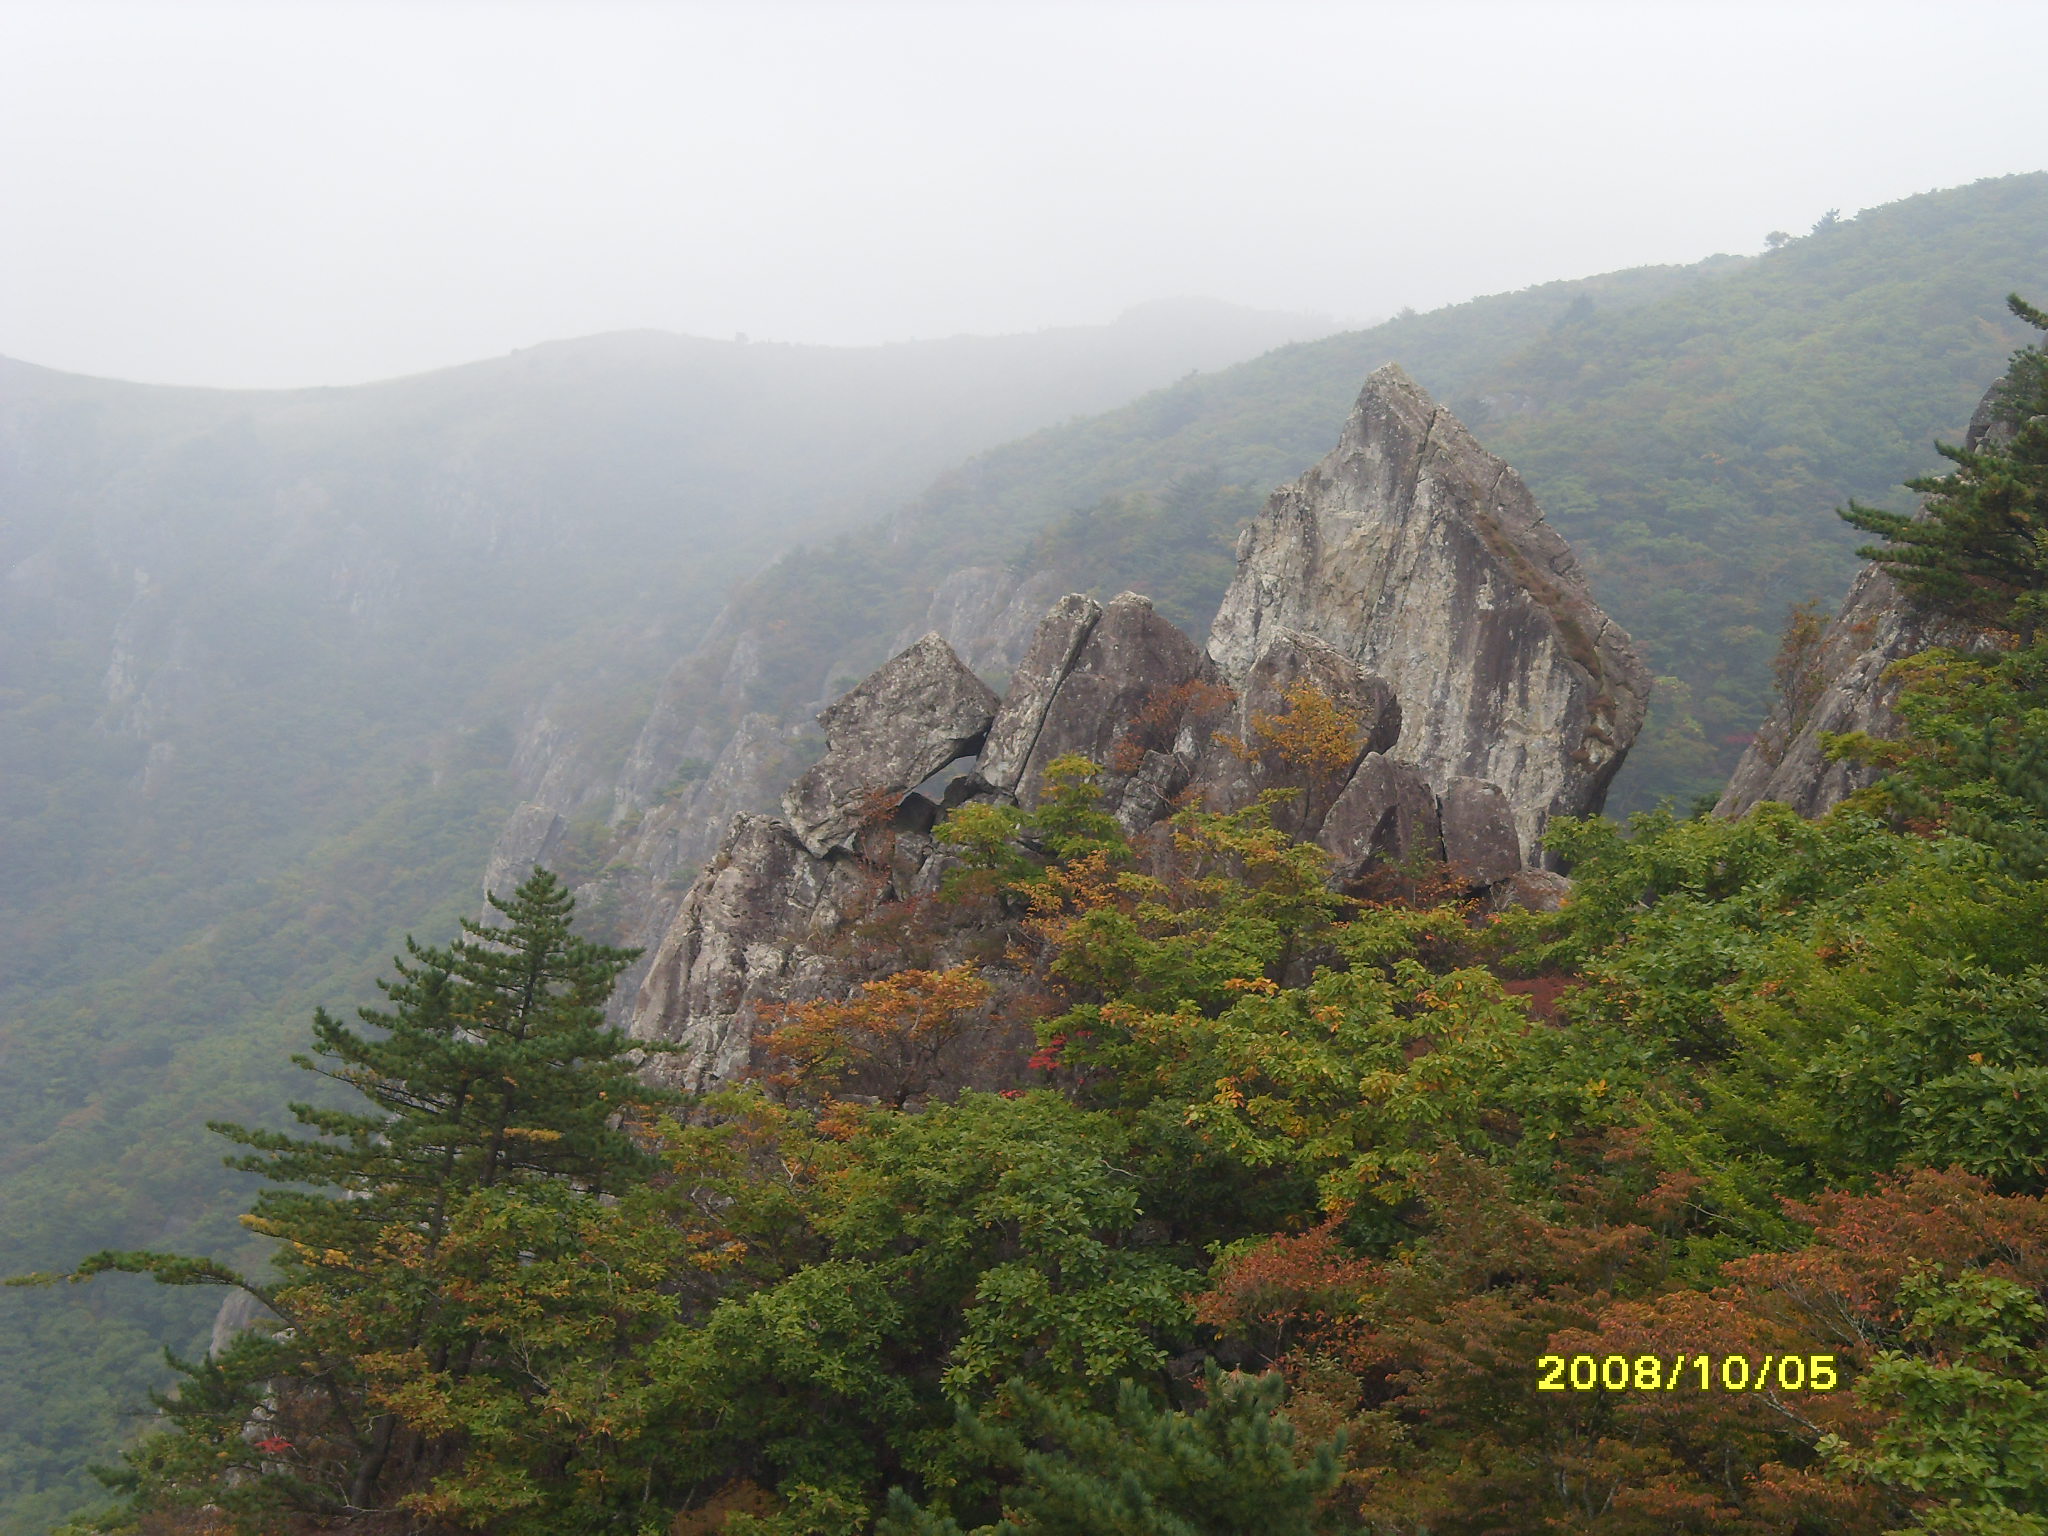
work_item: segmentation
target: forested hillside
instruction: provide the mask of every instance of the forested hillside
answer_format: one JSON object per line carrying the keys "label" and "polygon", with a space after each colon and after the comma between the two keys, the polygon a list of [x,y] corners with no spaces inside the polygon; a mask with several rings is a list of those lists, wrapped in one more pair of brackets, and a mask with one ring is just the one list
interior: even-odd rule
{"label": "forested hillside", "polygon": [[[1202,305],[1155,305],[1103,327],[868,349],[792,347],[637,334],[554,344],[464,368],[360,388],[269,392],[148,388],[0,362],[0,1209],[0,1270],[38,1263],[75,1242],[136,1242],[180,1233],[231,1243],[235,1182],[206,1143],[203,1120],[275,1101],[282,1033],[314,1003],[357,997],[408,929],[441,929],[473,904],[498,820],[523,791],[522,739],[571,731],[598,763],[622,746],[666,662],[700,635],[732,583],[795,537],[885,509],[973,449],[1305,333],[1306,321]],[[0,1530],[26,1530],[88,1489],[80,1464],[114,1443],[165,1338],[191,1348],[206,1309],[149,1294],[57,1301],[0,1298]]]}

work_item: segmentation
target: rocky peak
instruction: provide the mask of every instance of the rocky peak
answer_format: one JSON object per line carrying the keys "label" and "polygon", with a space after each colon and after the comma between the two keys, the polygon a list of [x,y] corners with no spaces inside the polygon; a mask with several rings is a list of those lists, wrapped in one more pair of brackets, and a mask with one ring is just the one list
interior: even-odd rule
{"label": "rocky peak", "polygon": [[1651,679],[1626,634],[1594,604],[1572,551],[1547,523],[1525,483],[1395,365],[1371,375],[1333,452],[1297,481],[1278,490],[1239,544],[1237,573],[1215,621],[1207,649],[1229,682],[1244,682],[1276,627],[1322,639],[1392,687],[1403,724],[1394,752],[1439,786],[1464,776],[1498,785],[1510,803],[1520,846],[1533,849],[1549,815],[1595,812],[1644,718]]}
{"label": "rocky peak", "polygon": [[919,902],[936,891],[952,856],[928,834],[939,808],[914,788],[956,758],[979,757],[946,791],[949,806],[977,799],[1034,806],[1053,760],[1073,753],[1097,762],[1104,806],[1136,837],[1190,802],[1233,811],[1276,789],[1275,823],[1329,851],[1338,881],[1355,882],[1381,866],[1421,861],[1496,904],[1558,900],[1562,880],[1526,868],[1548,815],[1595,810],[1642,718],[1649,677],[1623,634],[1592,604],[1571,554],[1517,478],[1395,368],[1373,375],[1335,453],[1272,500],[1241,545],[1238,572],[1205,652],[1137,595],[1059,597],[1031,634],[1000,703],[935,632],[915,642],[820,716],[829,749],[784,797],[785,820],[743,814],[682,902],[646,973],[630,1028],[690,1048],[657,1069],[699,1088],[743,1070],[761,1006],[846,991],[885,959],[846,940],[861,916]]}

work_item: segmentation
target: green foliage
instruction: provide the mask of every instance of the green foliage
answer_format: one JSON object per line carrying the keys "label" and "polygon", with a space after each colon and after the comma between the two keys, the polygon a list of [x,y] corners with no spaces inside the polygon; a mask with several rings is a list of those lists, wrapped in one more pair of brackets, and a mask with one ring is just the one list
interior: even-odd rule
{"label": "green foliage", "polygon": [[[2048,617],[2048,357],[2037,345],[2015,353],[1995,402],[1995,421],[2011,434],[2008,442],[1995,432],[1973,448],[1938,443],[1938,451],[1956,467],[1947,474],[1907,480],[1906,486],[1926,497],[1921,515],[1901,515],[1852,503],[1841,515],[1852,526],[1881,536],[1887,542],[1857,552],[1883,566],[1908,592],[1940,610],[1970,622],[2016,633],[2025,646]],[[2048,319],[2014,296],[2008,302],[2016,317],[2047,330]]]}
{"label": "green foliage", "polygon": [[[1271,801],[1225,815],[1187,810],[1140,850],[1101,811],[1090,763],[1061,760],[1037,809],[969,811],[951,824],[972,879],[932,923],[996,923],[1013,996],[1039,999],[1037,1087],[844,1098],[828,1053],[814,1082],[738,1086],[649,1124],[594,1021],[621,955],[570,939],[561,891],[538,875],[494,934],[408,953],[374,1040],[322,1019],[320,1049],[377,1114],[301,1106],[315,1142],[238,1131],[264,1171],[314,1183],[265,1195],[257,1221],[289,1241],[263,1294],[294,1326],[197,1363],[128,1468],[131,1517],[206,1501],[254,1532],[288,1509],[396,1508],[454,1531],[1031,1533],[1576,1528],[1597,1536],[1802,1530],[2027,1531],[2040,1517],[2043,1302],[2048,1293],[2047,883],[2018,875],[1964,828],[1902,830],[1862,807],[1810,823],[1771,806],[1738,823],[1655,814],[1555,824],[1576,883],[1561,911],[1484,917],[1470,906],[1365,903],[1331,890],[1326,855],[1275,828]],[[1695,1360],[1817,1360],[1855,1392],[1541,1394],[1541,1361],[1584,1357],[1666,1377]],[[492,1095],[536,1066],[497,1037],[539,973],[556,977],[563,1087],[506,1123],[555,1130],[514,1153]],[[832,1009],[864,1010],[990,1002],[984,980],[911,971]],[[123,1252],[87,1262],[186,1284],[242,1283],[225,1264]],[[1932,731],[1956,709],[2003,709],[2011,689],[1973,674],[1908,710]],[[1969,764],[1909,741],[1966,803]]]}
{"label": "green foliage", "polygon": [[1092,855],[1123,851],[1126,838],[1115,818],[1100,808],[1095,782],[1099,772],[1098,765],[1072,754],[1057,758],[1047,765],[1037,804],[1025,824],[1027,830],[1057,861],[1072,862]]}
{"label": "green foliage", "polygon": [[1338,1479],[1338,1445],[1319,1446],[1304,1466],[1297,1462],[1294,1427],[1278,1414],[1286,1383],[1277,1373],[1251,1379],[1228,1375],[1209,1364],[1203,1404],[1192,1412],[1164,1411],[1131,1381],[1122,1384],[1112,1413],[1093,1412],[1021,1387],[1010,1392],[1002,1421],[963,1414],[959,1434],[976,1452],[1014,1479],[1003,1491],[1004,1517],[966,1533],[953,1518],[919,1510],[898,1490],[891,1499],[891,1513],[876,1528],[885,1536],[1218,1536],[1257,1530],[1264,1536],[1310,1536],[1317,1499]]}
{"label": "green foliage", "polygon": [[[180,910],[199,926],[146,964],[109,934],[106,973],[83,965],[60,966],[55,989],[36,997],[11,994],[4,1027],[12,1068],[0,1077],[0,1139],[15,1148],[0,1175],[8,1221],[0,1229],[0,1272],[51,1267],[83,1250],[172,1243],[255,1266],[263,1246],[234,1221],[253,1194],[252,1176],[223,1169],[207,1120],[269,1121],[295,1092],[286,1017],[362,997],[410,925],[448,930],[475,905],[474,880],[497,831],[496,775],[469,771],[403,797],[312,856],[215,905],[204,873],[190,892],[177,890],[176,862],[142,861],[139,895]],[[0,1475],[0,1530],[40,1531],[95,1492],[84,1462],[112,1459],[137,1431],[136,1406],[169,1381],[162,1351],[202,1352],[220,1294],[111,1275],[87,1290],[0,1291]]]}
{"label": "green foliage", "polygon": [[[560,892],[536,891],[511,928],[408,954],[371,1029],[320,1019],[300,1131],[238,1130],[267,1238],[192,1218],[188,1149],[202,1120],[257,1121],[286,1096],[263,1059],[281,1003],[357,996],[397,913],[452,911],[487,846],[506,740],[465,734],[355,781],[277,736],[289,792],[234,767],[268,727],[259,692],[226,708],[214,789],[167,779],[155,829],[86,846],[92,870],[136,869],[120,907],[17,919],[27,982],[7,997],[8,1091],[11,1267],[48,1266],[68,1232],[92,1232],[99,1286],[10,1292],[0,1350],[46,1373],[0,1402],[0,1449],[35,1480],[36,1520],[65,1508],[67,1455],[117,1421],[51,1363],[100,1350],[139,1404],[140,1315],[188,1357],[212,1298],[245,1281],[293,1324],[194,1361],[127,1467],[130,1528],[209,1504],[246,1531],[372,1503],[385,1519],[488,1532],[863,1532],[884,1513],[902,1529],[1718,1532],[2037,1529],[2040,1314],[2048,1263],[2041,655],[2025,650],[1915,664],[1889,784],[1816,824],[1768,808],[1737,825],[1664,813],[1552,827],[1577,884],[1554,915],[1348,902],[1267,807],[1180,819],[1136,848],[1095,801],[1092,764],[1062,761],[1033,812],[965,807],[941,831],[963,858],[944,900],[905,917],[935,949],[973,929],[1008,1030],[1037,1026],[1039,1049],[998,1094],[942,1088],[850,1101],[848,1081],[730,1089],[657,1124],[594,1011],[621,958],[571,938]],[[1526,473],[1674,687],[1651,752],[1663,793],[1701,792],[1760,712],[1778,614],[1847,568],[1818,509],[1917,469],[1922,438],[1955,425],[2012,333],[1982,298],[2039,274],[2040,178],[2014,178],[1829,224],[1767,257],[1536,289],[1285,352],[987,456],[911,514],[923,536],[799,555],[739,604],[771,602],[760,703],[810,697],[822,655],[885,642],[926,574],[1015,554],[1141,587],[1156,547],[1166,602],[1197,623],[1225,571],[1227,534],[1258,492],[1323,452],[1363,371],[1396,353]],[[95,799],[140,769],[67,701],[103,669],[58,645],[0,694],[11,890],[48,890]],[[1622,1357],[1833,1352],[1862,1394],[1537,1394],[1535,1361],[1556,1349]],[[555,956],[549,1006],[523,1014],[515,929]],[[109,1299],[153,1276],[184,1313]],[[318,703],[370,722],[377,699],[343,689]],[[199,1205],[245,1204],[245,1184],[219,1180]],[[595,868],[605,844],[591,823],[570,851]],[[1191,1373],[1205,1356],[1272,1376]],[[249,634],[282,618],[228,603]]]}
{"label": "green foliage", "polygon": [[1530,920],[1523,964],[1570,967],[1587,981],[1574,1014],[1652,1043],[1658,1060],[1688,1063],[1688,1076],[1657,1121],[1702,1171],[1718,1169],[1725,1216],[1765,1231],[1775,1226],[1769,1194],[1914,1162],[1966,1168],[2013,1188],[2039,1191],[2048,1172],[2048,1123],[2037,1111],[2048,949],[2044,886],[1998,876],[1981,846],[1958,836],[1938,845],[1898,834],[1848,806],[1814,824],[1767,804],[1739,823],[1637,816],[1625,841],[1611,825],[1593,822],[1556,826],[1550,841],[1577,863],[1575,899],[1559,918]]}
{"label": "green foliage", "polygon": [[1884,784],[1883,796],[1906,814],[1945,827],[1986,847],[2001,867],[2022,879],[2048,877],[2048,644],[2039,644],[1988,658],[1934,650],[1897,665],[1906,683],[1898,706],[1912,727],[1913,742],[1876,747],[1900,767]]}
{"label": "green foliage", "polygon": [[1942,1501],[1920,1510],[1918,1528],[1951,1536],[2035,1536],[2048,1529],[2048,1326],[2048,1311],[2031,1288],[1990,1275],[1968,1274],[1949,1281],[1921,1273],[1908,1280],[1899,1297],[1912,1352],[1890,1351],[1878,1355],[1855,1388],[1860,1399],[1890,1416],[1868,1451],[1836,1453],[1842,1469],[1862,1479]]}
{"label": "green foliage", "polygon": [[1166,1255],[1129,1243],[1141,1212],[1133,1179],[1117,1167],[1128,1146],[1111,1123],[1048,1093],[1009,1098],[974,1093],[916,1115],[874,1114],[846,1128],[842,1162],[807,1201],[812,1260],[774,1284],[726,1298],[664,1346],[664,1373],[705,1469],[768,1470],[778,1484],[866,1488],[868,1498],[907,1473],[936,1486],[966,1475],[948,1429],[957,1407],[985,1403],[998,1385],[1018,1379],[1062,1399],[1099,1397],[1120,1378],[1158,1372],[1166,1357],[1160,1340],[1185,1332],[1187,1271]]}
{"label": "green foliage", "polygon": [[[620,1329],[616,1303],[571,1284],[589,1260],[630,1243],[606,1197],[645,1183],[653,1162],[625,1129],[653,1100],[626,1060],[629,1045],[603,1023],[603,1005],[632,952],[604,949],[569,934],[573,902],[552,874],[538,870],[508,901],[493,901],[504,927],[467,926],[467,936],[445,950],[412,945],[386,990],[390,1011],[361,1010],[369,1035],[316,1013],[313,1057],[294,1058],[301,1067],[338,1080],[369,1103],[364,1111],[297,1103],[290,1108],[311,1139],[221,1123],[213,1128],[251,1151],[232,1162],[279,1187],[263,1190],[244,1224],[276,1242],[273,1280],[255,1281],[214,1260],[145,1251],[101,1251],[76,1266],[73,1282],[111,1271],[146,1274],[165,1285],[243,1288],[288,1326],[274,1336],[245,1337],[219,1356],[180,1368],[186,1384],[159,1402],[171,1425],[131,1454],[126,1479],[138,1507],[215,1505],[261,1525],[282,1511],[368,1510],[445,1464],[445,1444],[475,1438],[461,1491],[475,1504],[478,1475],[500,1458],[506,1433],[530,1432],[535,1380],[563,1419],[565,1387],[545,1376],[551,1334],[588,1343],[577,1312],[594,1304],[608,1340]],[[512,1359],[491,1353],[508,1288],[528,1306],[546,1296],[555,1304],[523,1320]],[[483,1501],[499,1516],[535,1501],[500,1496]],[[427,1501],[466,1508],[461,1494],[435,1489]],[[272,1431],[260,1439],[243,1431],[260,1418]],[[641,1286],[654,1297],[665,1265]]]}
{"label": "green foliage", "polygon": [[[86,379],[0,358],[0,545],[16,578],[0,611],[0,1047],[0,1272],[47,1266],[89,1247],[176,1246],[256,1257],[234,1220],[250,1180],[220,1170],[204,1122],[265,1117],[286,1097],[284,1055],[304,1014],[361,999],[405,932],[445,932],[477,906],[476,884],[508,811],[535,788],[510,770],[557,766],[579,793],[624,762],[662,680],[740,581],[783,547],[903,502],[964,454],[1301,334],[1297,320],[1196,306],[1097,328],[871,349],[747,346],[641,333],[545,345],[490,362],[362,387],[284,391],[191,390]],[[208,1332],[202,1295],[112,1279],[85,1296],[11,1293],[0,1299],[0,1530],[40,1530],[93,1488],[83,1468],[127,1441],[166,1344],[191,1355]],[[583,923],[602,934],[604,911],[586,900]]]}

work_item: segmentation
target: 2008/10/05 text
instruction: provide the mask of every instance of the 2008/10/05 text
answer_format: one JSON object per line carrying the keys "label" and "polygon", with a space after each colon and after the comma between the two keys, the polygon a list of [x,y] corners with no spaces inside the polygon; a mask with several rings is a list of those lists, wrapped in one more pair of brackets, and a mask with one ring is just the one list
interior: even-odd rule
{"label": "2008/10/05 text", "polygon": [[1767,1354],[1755,1359],[1746,1355],[1678,1355],[1673,1357],[1576,1354],[1572,1356],[1544,1355],[1537,1360],[1537,1391],[1742,1391],[1832,1392],[1841,1385],[1835,1354]]}

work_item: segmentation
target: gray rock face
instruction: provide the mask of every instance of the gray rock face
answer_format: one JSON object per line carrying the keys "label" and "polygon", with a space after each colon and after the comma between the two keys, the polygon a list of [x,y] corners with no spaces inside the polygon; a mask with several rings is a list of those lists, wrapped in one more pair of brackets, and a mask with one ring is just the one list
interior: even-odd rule
{"label": "gray rock face", "polygon": [[784,811],[797,838],[815,855],[849,846],[863,825],[888,816],[912,789],[950,762],[980,750],[997,709],[997,697],[959,659],[938,634],[928,634],[818,715],[830,746],[824,758],[798,780],[784,797]]}
{"label": "gray rock face", "polygon": [[1644,717],[1651,679],[1624,632],[1594,605],[1571,549],[1546,522],[1524,482],[1392,364],[1370,377],[1334,452],[1301,479],[1277,492],[1240,542],[1237,572],[1212,629],[1208,650],[1231,682],[1245,681],[1276,626],[1320,638],[1393,687],[1403,725],[1397,751],[1436,784],[1470,776],[1496,783],[1508,796],[1520,845],[1533,848],[1549,815],[1596,811]]}
{"label": "gray rock face", "polygon": [[652,1057],[644,1070],[654,1079],[691,1091],[734,1077],[745,1067],[751,1047],[755,1011],[763,1001],[783,1001],[816,994],[831,978],[833,967],[823,951],[833,932],[874,902],[879,892],[872,871],[855,859],[816,857],[780,820],[744,814],[736,819],[716,857],[695,882],[657,950],[637,995],[629,1031],[633,1038],[681,1043],[685,1053]]}
{"label": "gray rock face", "polygon": [[230,1290],[213,1319],[208,1349],[209,1356],[216,1358],[223,1354],[239,1333],[258,1330],[273,1331],[282,1326],[282,1320],[246,1291]]}
{"label": "gray rock face", "polygon": [[[1995,638],[1979,627],[1931,612],[1912,600],[1876,564],[1866,564],[1856,576],[1842,605],[1808,656],[1796,660],[1791,688],[1778,701],[1739,762],[1715,809],[1717,815],[1738,819],[1762,801],[1782,802],[1809,819],[1824,814],[1852,793],[1875,782],[1882,770],[1827,759],[1821,740],[1824,733],[1866,732],[1877,738],[1896,737],[1903,725],[1895,709],[1899,688],[1882,675],[1892,663],[1931,647],[1977,650],[1992,648]],[[1988,391],[1974,413],[1965,442],[1972,448],[2009,438],[2012,428],[1995,414],[2000,381]]]}
{"label": "gray rock face", "polygon": [[[519,805],[505,823],[494,846],[483,881],[484,897],[509,898],[515,889],[529,877],[536,865],[546,864],[559,845],[565,826],[562,816],[550,807],[529,802]],[[480,919],[486,925],[497,926],[503,919],[486,901]]]}
{"label": "gray rock face", "polygon": [[[1275,807],[1274,824],[1298,839],[1316,839],[1332,806],[1366,754],[1387,752],[1399,737],[1402,718],[1392,688],[1335,647],[1310,636],[1275,627],[1242,683],[1227,726],[1202,743],[1194,780],[1211,809],[1233,809],[1250,803],[1266,790],[1287,789],[1294,797]],[[1297,718],[1290,692],[1306,687],[1330,701],[1344,719],[1336,724],[1349,741],[1320,743],[1333,751],[1304,756],[1300,739],[1287,740],[1287,726]]]}
{"label": "gray rock face", "polygon": [[1570,896],[1574,883],[1567,877],[1554,871],[1539,869],[1523,869],[1499,882],[1489,890],[1487,904],[1490,910],[1499,912],[1517,908],[1537,912],[1553,912],[1561,909]]}
{"label": "gray rock face", "polygon": [[1038,798],[1047,766],[1061,755],[1080,754],[1100,763],[1113,763],[1119,744],[1149,709],[1186,685],[1213,678],[1213,668],[1200,649],[1138,594],[1124,593],[1100,608],[1085,597],[1064,597],[1044,622],[1014,675],[1009,697],[991,731],[978,771],[984,782],[1028,805]]}
{"label": "gray rock face", "polygon": [[1060,598],[1040,623],[1012,675],[1006,694],[989,731],[976,772],[993,789],[1014,795],[1032,757],[1055,693],[1073,668],[1102,614],[1102,606],[1087,596],[1072,594]]}
{"label": "gray rock face", "polygon": [[1827,759],[1821,741],[1823,733],[1867,732],[1880,738],[1897,735],[1902,723],[1894,710],[1899,687],[1882,676],[1891,663],[1935,645],[1969,649],[1987,643],[1982,630],[1932,614],[1913,603],[1879,567],[1867,564],[1857,576],[1838,614],[1825,629],[1790,698],[1781,698],[1739,762],[1715,809],[1718,815],[1738,819],[1761,801],[1782,801],[1807,818],[1822,815],[1856,790],[1875,782],[1881,769]]}
{"label": "gray rock face", "polygon": [[1443,831],[1437,796],[1419,769],[1374,751],[1361,760],[1322,823],[1317,841],[1335,858],[1335,872],[1341,880],[1352,880],[1374,863],[1438,862],[1444,858]]}

